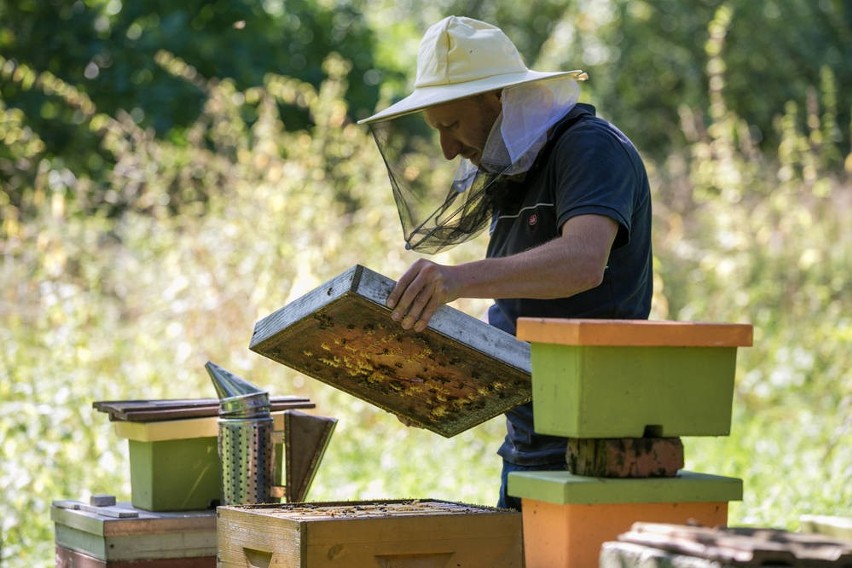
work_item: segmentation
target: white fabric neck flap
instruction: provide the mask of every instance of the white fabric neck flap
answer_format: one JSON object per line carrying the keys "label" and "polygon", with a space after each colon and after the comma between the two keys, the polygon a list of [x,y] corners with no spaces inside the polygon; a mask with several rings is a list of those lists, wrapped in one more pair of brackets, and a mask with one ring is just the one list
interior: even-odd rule
{"label": "white fabric neck flap", "polygon": [[[482,167],[490,172],[505,175],[516,175],[524,173],[530,169],[540,151],[547,142],[549,130],[575,106],[579,97],[579,83],[571,77],[560,77],[555,79],[508,87],[502,91],[502,113],[495,122],[484,148],[481,161]],[[467,177],[461,171],[459,177]]]}

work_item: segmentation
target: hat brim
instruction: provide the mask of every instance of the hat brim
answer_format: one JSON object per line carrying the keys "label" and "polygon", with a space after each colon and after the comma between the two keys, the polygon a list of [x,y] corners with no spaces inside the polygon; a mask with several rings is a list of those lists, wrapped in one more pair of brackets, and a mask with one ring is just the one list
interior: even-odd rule
{"label": "hat brim", "polygon": [[529,70],[523,72],[498,75],[463,83],[424,87],[415,89],[410,95],[387,108],[365,119],[360,120],[357,124],[369,124],[391,119],[417,112],[429,107],[512,86],[561,77],[569,76],[577,80],[585,80],[587,76],[584,72],[578,70],[563,72],[541,72]]}

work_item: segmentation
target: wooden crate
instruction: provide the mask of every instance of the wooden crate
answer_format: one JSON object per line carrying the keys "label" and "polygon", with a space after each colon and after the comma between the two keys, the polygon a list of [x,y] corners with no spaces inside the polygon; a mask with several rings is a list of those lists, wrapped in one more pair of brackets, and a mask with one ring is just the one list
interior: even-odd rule
{"label": "wooden crate", "polygon": [[408,422],[447,437],[451,437],[531,400],[529,346],[509,334],[448,306],[439,307],[424,332],[406,331],[391,319],[391,310],[384,304],[395,282],[362,266],[357,265],[257,322],[250,345],[251,350],[404,418]]}
{"label": "wooden crate", "polygon": [[213,568],[216,564],[217,541],[215,510],[172,513],[150,512],[132,507],[129,503],[120,503],[114,506],[94,507],[75,501],[54,501],[51,510],[51,518],[54,522],[57,567],[82,568],[107,566],[117,568],[128,566],[158,568]]}
{"label": "wooden crate", "polygon": [[531,358],[535,429],[537,433],[577,438],[639,438],[645,436],[664,437],[729,435],[730,428],[737,347],[752,345],[751,325],[629,320],[600,320],[519,318],[517,338],[531,342]]}
{"label": "wooden crate", "polygon": [[342,567],[351,568],[382,568],[505,567],[522,567],[523,561],[521,513],[433,500],[408,500],[220,507],[218,511],[218,534],[220,567],[273,566],[292,568]]}
{"label": "wooden crate", "polygon": [[728,501],[742,499],[742,481],[737,479],[683,471],[676,477],[637,479],[631,478],[610,479],[576,476],[566,472],[543,472],[514,472],[510,474],[508,490],[510,495],[522,498],[525,559],[527,568],[584,568],[597,566],[601,545],[629,529],[634,522],[685,523],[695,522],[709,526],[727,525]]}

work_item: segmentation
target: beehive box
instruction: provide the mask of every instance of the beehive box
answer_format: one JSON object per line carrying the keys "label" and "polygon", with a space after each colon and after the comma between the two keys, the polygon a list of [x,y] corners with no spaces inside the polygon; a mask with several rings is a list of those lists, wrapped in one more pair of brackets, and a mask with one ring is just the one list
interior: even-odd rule
{"label": "beehive box", "polygon": [[215,510],[172,513],[162,513],[140,510],[126,503],[105,507],[93,507],[77,501],[55,501],[50,509],[55,528],[56,562],[58,568],[92,567],[211,568],[216,566],[217,538]]}
{"label": "beehive box", "polygon": [[745,324],[726,324],[630,320],[552,319],[519,318],[517,329],[518,338],[531,342],[531,357],[535,431],[539,433],[576,438],[619,438],[701,436],[721,436],[730,434],[737,347],[752,345],[752,326]]}
{"label": "beehive box", "polygon": [[391,310],[384,304],[395,282],[360,265],[357,265],[257,322],[250,345],[251,350],[404,418],[408,422],[447,437],[451,437],[531,400],[529,361],[529,345],[498,329],[448,306],[443,306],[436,312],[423,332],[406,331],[391,319]]}
{"label": "beehive box", "polygon": [[377,501],[220,507],[218,511],[218,548],[221,567],[276,566],[295,568],[343,567],[350,568],[397,568],[490,567],[523,567],[522,521],[520,513],[511,510],[495,509],[434,500],[402,500],[398,501]]}
{"label": "beehive box", "polygon": [[[117,436],[128,440],[131,488],[131,503],[135,507],[149,511],[187,511],[207,509],[217,505],[221,497],[221,468],[218,453],[218,420],[215,416],[191,419],[150,422],[115,422],[114,427]],[[274,430],[282,431],[284,422],[283,413],[273,413]]]}
{"label": "beehive box", "polygon": [[522,499],[526,568],[583,568],[596,566],[602,544],[613,539],[630,528],[634,522],[681,523],[696,523],[707,526],[726,526],[729,501],[742,499],[742,483],[740,479],[682,471],[676,477],[636,479],[626,478],[613,479],[578,476],[562,471],[514,472],[509,475],[508,493]]}

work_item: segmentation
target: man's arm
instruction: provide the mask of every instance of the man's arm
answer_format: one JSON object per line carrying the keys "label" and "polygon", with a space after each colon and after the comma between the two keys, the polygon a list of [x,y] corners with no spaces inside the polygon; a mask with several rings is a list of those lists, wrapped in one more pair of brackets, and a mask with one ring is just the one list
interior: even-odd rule
{"label": "man's arm", "polygon": [[488,259],[452,266],[441,265],[424,259],[417,260],[400,278],[388,298],[387,305],[393,309],[392,317],[405,329],[424,330],[435,311],[442,305],[459,298],[523,298],[546,299],[568,297],[593,288],[601,283],[612,245],[618,230],[618,224],[608,217],[596,215],[582,215],[568,220],[563,226],[561,236],[540,246],[512,256]]}

